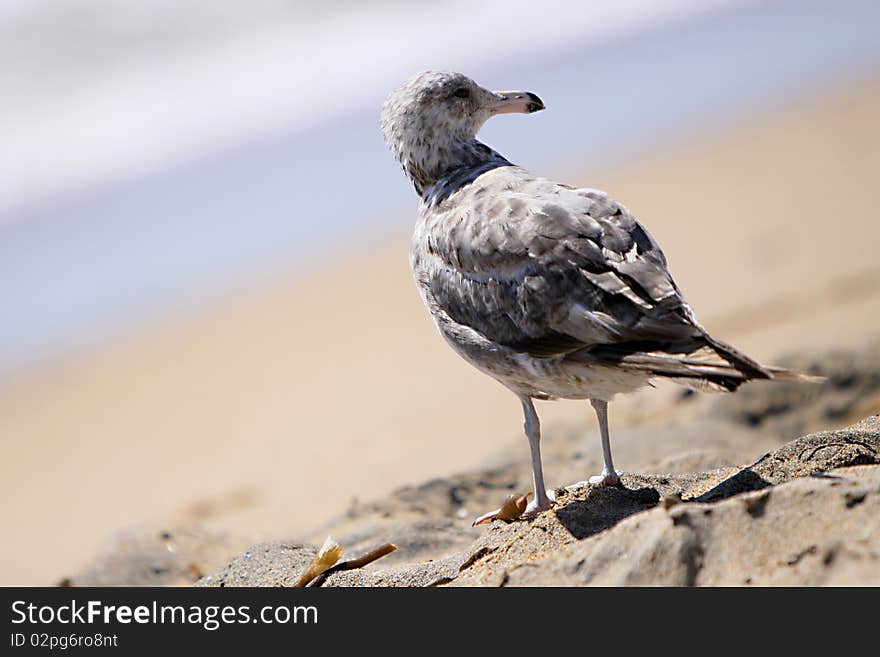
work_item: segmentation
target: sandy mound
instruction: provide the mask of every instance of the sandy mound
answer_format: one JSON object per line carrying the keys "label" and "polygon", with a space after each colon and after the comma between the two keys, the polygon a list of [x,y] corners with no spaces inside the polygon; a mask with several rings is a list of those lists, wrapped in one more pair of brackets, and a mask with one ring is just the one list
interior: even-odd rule
{"label": "sandy mound", "polygon": [[[530,522],[495,523],[490,530],[464,548],[433,561],[387,566],[330,575],[324,586],[537,585],[722,585],[755,584],[815,585],[880,584],[880,416],[874,416],[850,428],[814,434],[792,441],[745,468],[723,468],[697,474],[625,476],[622,489],[592,486],[577,494],[561,493],[557,509]],[[315,553],[314,548],[280,543],[258,544],[198,584],[212,586],[291,586]],[[448,525],[410,524],[402,534],[410,537],[401,553],[411,553],[414,537],[421,537],[422,545],[455,544]],[[403,523],[386,524],[387,536],[402,531]]]}
{"label": "sandy mound", "polygon": [[[398,489],[385,497],[367,503],[354,501],[343,515],[294,540],[259,542],[187,525],[142,527],[126,531],[85,570],[64,582],[73,585],[136,585],[289,586],[295,583],[328,533],[344,547],[346,559],[391,541],[399,550],[366,568],[331,574],[323,586],[719,584],[880,584],[880,416],[873,416],[848,428],[822,431],[791,440],[793,430],[803,433],[852,421],[854,414],[879,407],[880,362],[874,342],[863,351],[791,356],[786,364],[829,377],[824,385],[750,385],[740,394],[722,397],[677,395],[666,427],[630,426],[613,430],[616,463],[632,474],[624,474],[622,488],[589,487],[575,493],[559,488],[557,509],[533,520],[473,528],[472,517],[496,506],[510,493],[527,491],[531,485],[524,440],[519,438],[485,468]],[[545,467],[551,482],[574,482],[601,468],[597,437],[575,428],[555,433],[545,446]]]}

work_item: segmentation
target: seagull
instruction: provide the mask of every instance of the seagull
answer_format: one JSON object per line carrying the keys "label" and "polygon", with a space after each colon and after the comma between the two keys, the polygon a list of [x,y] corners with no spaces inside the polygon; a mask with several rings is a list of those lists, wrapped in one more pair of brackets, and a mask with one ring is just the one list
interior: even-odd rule
{"label": "seagull", "polygon": [[546,108],[537,94],[523,91],[489,91],[461,73],[429,71],[419,73],[389,95],[380,112],[385,141],[419,196],[419,212],[409,259],[417,288],[442,337],[461,357],[511,390],[520,399],[531,456],[534,492],[522,515],[527,519],[554,507],[554,494],[545,488],[540,449],[540,423],[532,400],[568,399],[589,400],[597,416],[604,462],[602,473],[572,485],[576,488],[592,484],[619,486],[621,474],[613,464],[608,423],[608,404],[617,394],[630,393],[661,377],[698,390],[733,391],[750,379],[813,380],[796,372],[762,365],[706,332],[674,282],[660,246],[624,206],[602,191],[556,183],[517,166],[475,137],[485,122],[496,114],[537,112]]}

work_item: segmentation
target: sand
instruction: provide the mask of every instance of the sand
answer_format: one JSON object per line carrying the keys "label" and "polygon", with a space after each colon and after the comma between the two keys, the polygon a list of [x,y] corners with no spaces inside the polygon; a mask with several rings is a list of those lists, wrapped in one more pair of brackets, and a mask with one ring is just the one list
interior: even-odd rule
{"label": "sand", "polygon": [[[158,519],[225,530],[252,540],[305,533],[348,508],[353,498],[371,500],[401,485],[477,468],[504,451],[527,464],[518,403],[512,395],[453,356],[436,333],[413,288],[406,261],[410,226],[403,220],[372,252],[330,272],[296,273],[238,293],[208,309],[36,372],[0,391],[0,432],[4,447],[0,520],[6,528],[0,556],[0,584],[47,584],[79,570],[118,529]],[[572,169],[564,181],[608,189],[642,219],[665,249],[675,278],[709,330],[760,359],[770,359],[791,348],[859,345],[880,326],[880,269],[876,255],[880,231],[875,204],[877,172],[880,168],[880,85],[869,84],[770,112],[711,135],[702,135],[599,177]],[[612,427],[652,426],[664,416],[672,392],[664,388],[612,406]],[[585,439],[596,428],[588,404],[540,404],[546,439],[582,426]],[[343,310],[352,321],[337,321]]]}
{"label": "sand", "polygon": [[[798,362],[805,370],[828,377],[822,385],[777,384],[772,395],[762,395],[759,383],[744,388],[752,394],[722,397],[702,409],[696,396],[679,396],[671,405],[671,422],[659,427],[625,427],[618,431],[615,447],[619,462],[628,464],[620,487],[556,488],[556,508],[531,519],[471,527],[472,516],[528,489],[530,482],[528,467],[513,453],[502,454],[481,468],[399,488],[380,498],[351,504],[344,513],[297,537],[280,535],[253,545],[227,532],[208,532],[196,524],[140,526],[125,530],[84,568],[64,580],[69,585],[295,586],[328,534],[342,547],[344,560],[355,559],[391,542],[397,549],[377,562],[325,578],[324,586],[711,585],[867,585],[880,583],[880,416],[875,415],[844,429],[813,432],[833,417],[848,424],[863,400],[880,392],[880,354],[875,343],[861,352],[802,355]],[[574,481],[602,464],[575,426],[547,444],[546,470],[564,481]],[[797,426],[801,437],[786,439]]]}

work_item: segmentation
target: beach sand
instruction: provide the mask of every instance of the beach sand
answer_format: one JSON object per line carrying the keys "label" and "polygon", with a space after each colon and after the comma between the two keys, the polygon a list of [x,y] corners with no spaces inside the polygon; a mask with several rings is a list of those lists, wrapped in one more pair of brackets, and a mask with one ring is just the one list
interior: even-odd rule
{"label": "beach sand", "polygon": [[[513,395],[457,358],[437,334],[419,300],[408,270],[409,225],[401,220],[399,229],[372,238],[377,246],[366,255],[327,263],[327,270],[292,273],[232,296],[210,308],[36,371],[0,391],[0,432],[4,447],[0,520],[6,528],[0,556],[0,584],[49,584],[82,566],[117,529],[158,518],[193,520],[251,537],[293,535],[342,512],[353,498],[370,499],[394,487],[477,467],[502,451],[517,450],[528,467],[518,402]],[[563,182],[605,189],[628,206],[662,244],[676,280],[704,324],[715,335],[768,362],[791,349],[857,345],[880,330],[880,219],[875,205],[877,172],[880,168],[880,82],[816,97],[688,140],[596,177],[573,168]],[[615,424],[661,422],[669,391],[662,387],[612,405],[612,438]],[[595,431],[593,413],[586,403],[540,404],[546,441],[553,441],[554,429],[582,421],[585,436]]]}

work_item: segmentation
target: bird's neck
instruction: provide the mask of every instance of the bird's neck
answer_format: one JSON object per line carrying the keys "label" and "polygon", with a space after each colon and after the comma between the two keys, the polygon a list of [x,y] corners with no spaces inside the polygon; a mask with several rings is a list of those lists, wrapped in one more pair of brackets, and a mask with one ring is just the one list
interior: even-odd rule
{"label": "bird's neck", "polygon": [[499,166],[510,166],[510,162],[500,154],[476,139],[456,141],[440,144],[423,141],[417,148],[402,152],[400,160],[405,172],[412,182],[416,192],[425,203],[433,203],[446,197],[464,184],[471,182],[478,175]]}

